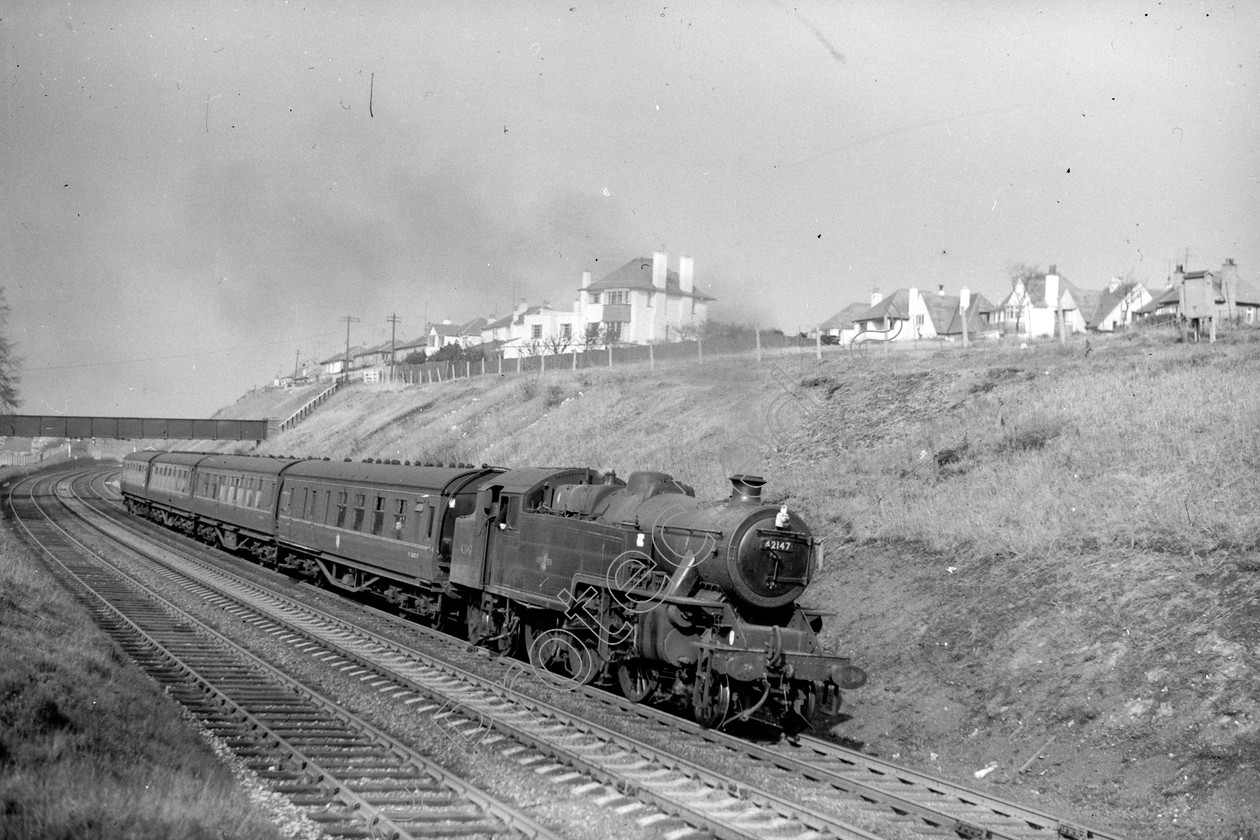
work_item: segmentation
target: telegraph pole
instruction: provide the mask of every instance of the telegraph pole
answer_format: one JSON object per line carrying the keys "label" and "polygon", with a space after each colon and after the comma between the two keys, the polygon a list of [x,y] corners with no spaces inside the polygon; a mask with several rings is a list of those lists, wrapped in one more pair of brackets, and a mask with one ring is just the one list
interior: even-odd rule
{"label": "telegraph pole", "polygon": [[395,348],[396,326],[401,320],[396,314],[392,314],[386,319],[391,325],[390,362],[390,381],[393,382],[395,377]]}
{"label": "telegraph pole", "polygon": [[343,377],[348,379],[350,367],[350,324],[360,322],[359,318],[346,315],[338,319],[346,322],[346,331],[345,358],[343,370]]}

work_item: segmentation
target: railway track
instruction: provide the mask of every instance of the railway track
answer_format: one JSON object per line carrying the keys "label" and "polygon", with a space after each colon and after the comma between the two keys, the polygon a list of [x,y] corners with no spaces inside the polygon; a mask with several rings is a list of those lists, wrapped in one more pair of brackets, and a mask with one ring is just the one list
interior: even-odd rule
{"label": "railway track", "polygon": [[[224,610],[258,610],[278,622],[271,631],[292,645],[314,645],[319,637],[337,637],[331,664],[365,680],[379,680],[383,692],[483,746],[499,745],[503,755],[523,767],[529,767],[615,808],[650,809],[644,820],[663,820],[667,836],[684,837],[689,829],[722,837],[890,837],[878,826],[885,822],[896,836],[1009,838],[1092,838],[1116,840],[1119,836],[1024,807],[813,738],[803,738],[800,747],[758,744],[702,728],[669,714],[587,688],[572,692],[583,700],[596,700],[647,732],[638,737],[592,723],[568,711],[524,693],[537,678],[519,663],[511,663],[505,676],[489,681],[427,654],[247,583],[215,566],[201,563],[204,585],[218,591]],[[425,630],[406,623],[411,632],[425,634],[425,648],[441,647],[444,657],[457,659],[468,652],[445,636],[429,639]],[[690,761],[678,758],[684,734]],[[671,828],[670,816],[684,825]]]}
{"label": "railway track", "polygon": [[326,697],[293,680],[172,603],[138,585],[130,575],[100,557],[56,522],[45,507],[51,495],[39,490],[63,482],[45,476],[18,484],[8,500],[19,526],[46,557],[64,583],[79,595],[101,627],[180,703],[274,789],[287,797],[328,834],[338,837],[516,836],[549,840],[559,837],[520,809],[471,786]]}

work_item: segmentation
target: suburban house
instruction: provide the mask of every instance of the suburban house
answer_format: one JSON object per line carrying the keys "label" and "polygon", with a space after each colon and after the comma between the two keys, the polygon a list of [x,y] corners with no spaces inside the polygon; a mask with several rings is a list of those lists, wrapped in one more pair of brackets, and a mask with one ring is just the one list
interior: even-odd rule
{"label": "suburban house", "polygon": [[[347,353],[342,351],[320,362],[319,363],[324,375],[333,376],[340,374],[348,370],[347,361]],[[356,346],[349,349],[349,356],[352,365],[355,357],[364,352],[364,348],[360,346]]]}
{"label": "suburban house", "polygon": [[886,298],[877,290],[873,291],[870,305],[853,316],[854,330],[853,337],[867,335],[885,340],[901,342],[928,339],[954,340],[961,337],[963,332],[962,301],[967,299],[966,324],[969,338],[993,337],[994,331],[989,322],[994,308],[981,294],[972,295],[964,289],[961,295],[947,295],[941,285],[936,295],[924,295],[917,288],[901,289]]}
{"label": "suburban house", "polygon": [[1051,265],[1049,273],[1016,280],[1011,291],[994,312],[993,322],[1006,332],[1031,337],[1050,337],[1056,335],[1058,330],[1057,322],[1061,316],[1065,329],[1072,333],[1085,332],[1086,320],[1078,303],[1080,291],[1057,273],[1056,266]]}
{"label": "suburban house", "polygon": [[1209,270],[1186,272],[1182,265],[1178,265],[1166,288],[1137,310],[1137,317],[1146,321],[1175,317],[1193,320],[1205,317],[1212,317],[1236,323],[1253,324],[1260,323],[1260,288],[1239,278],[1237,267],[1233,259],[1227,259],[1218,271]]}
{"label": "suburban house", "polygon": [[838,344],[848,344],[859,331],[854,319],[867,311],[871,307],[864,303],[854,302],[819,325],[818,330],[822,336],[825,343]]}
{"label": "suburban house", "polygon": [[430,354],[450,344],[457,344],[463,348],[483,343],[482,331],[490,319],[483,317],[479,317],[460,324],[453,324],[449,319],[437,324],[431,324],[426,339],[425,349]]}
{"label": "suburban house", "polygon": [[1113,278],[1106,289],[1092,294],[1084,291],[1077,291],[1077,303],[1081,311],[1091,313],[1085,318],[1087,329],[1100,332],[1112,332],[1118,329],[1125,329],[1136,320],[1138,311],[1152,301],[1152,294],[1139,282],[1124,283],[1118,278]]}
{"label": "suburban house", "polygon": [[669,271],[667,254],[655,251],[651,258],[637,258],[594,282],[590,271],[583,272],[580,290],[570,310],[554,307],[547,302],[533,307],[522,302],[511,315],[486,322],[480,329],[482,342],[495,347],[505,358],[574,351],[616,343],[643,344],[680,341],[698,336],[707,320],[707,303],[713,299],[694,288],[694,262],[691,257],[681,256],[677,272]]}
{"label": "suburban house", "polygon": [[691,257],[680,256],[678,272],[669,271],[667,254],[655,251],[651,259],[636,258],[597,281],[591,282],[591,272],[584,272],[575,311],[584,325],[599,325],[601,342],[645,344],[683,340],[697,336],[707,319],[707,303],[714,299],[694,289],[694,263]]}
{"label": "suburban house", "polygon": [[531,307],[523,300],[510,316],[489,322],[482,328],[483,344],[493,346],[499,354],[506,358],[523,357],[568,352],[578,349],[582,341],[583,327],[575,311],[554,308],[547,302]]}

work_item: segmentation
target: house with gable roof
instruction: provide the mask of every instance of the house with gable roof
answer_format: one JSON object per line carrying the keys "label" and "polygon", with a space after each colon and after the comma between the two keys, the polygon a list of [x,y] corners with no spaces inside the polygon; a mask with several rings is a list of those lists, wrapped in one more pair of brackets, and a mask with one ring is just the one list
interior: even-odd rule
{"label": "house with gable roof", "polygon": [[482,316],[460,324],[453,324],[448,318],[439,323],[431,324],[426,337],[425,348],[429,355],[450,344],[458,344],[462,349],[474,345],[481,344],[483,340],[482,330],[491,320]]}
{"label": "house with gable roof", "polygon": [[1086,317],[1086,329],[1101,332],[1109,332],[1126,328],[1136,320],[1138,311],[1151,302],[1153,297],[1141,282],[1124,283],[1120,278],[1113,278],[1105,289],[1091,296],[1083,292],[1079,294],[1077,302],[1083,312],[1091,313]]}
{"label": "house with gable roof", "polygon": [[707,304],[714,299],[696,290],[694,284],[694,260],[687,256],[680,257],[678,272],[668,270],[668,256],[662,252],[654,252],[651,258],[636,258],[593,283],[590,272],[584,272],[575,309],[583,325],[598,324],[606,341],[639,344],[677,341],[696,336],[707,321]]}
{"label": "house with gable roof", "polygon": [[679,341],[698,335],[707,321],[707,304],[714,299],[694,288],[694,263],[691,257],[680,257],[678,272],[669,271],[667,254],[655,251],[652,258],[636,258],[594,282],[590,271],[583,272],[581,286],[570,310],[554,307],[547,302],[533,307],[522,301],[511,315],[488,321],[481,329],[482,340],[507,358],[551,352],[583,351],[591,346],[622,343],[641,344]]}
{"label": "house with gable roof", "polygon": [[871,307],[864,303],[856,302],[850,304],[843,309],[820,324],[817,329],[821,334],[825,343],[834,344],[848,344],[859,331],[858,327],[854,319],[867,311]]}
{"label": "house with gable roof", "polygon": [[1011,291],[998,305],[993,314],[993,323],[1006,332],[1031,337],[1051,337],[1057,334],[1060,313],[1066,330],[1071,333],[1085,332],[1086,320],[1077,301],[1081,291],[1057,273],[1056,266],[1051,265],[1049,272],[1025,279],[1017,279]]}
{"label": "house with gable roof", "polygon": [[[935,295],[924,295],[917,288],[899,289],[886,298],[877,290],[872,292],[871,304],[853,317],[857,337],[867,335],[871,338],[901,342],[928,339],[954,340],[962,337],[963,330],[962,295],[947,295],[942,284]],[[995,307],[981,295],[963,291],[967,299],[966,324],[969,338],[994,337],[995,332],[989,321]]]}
{"label": "house with gable roof", "polygon": [[1149,321],[1167,318],[1198,318],[1207,313],[1226,321],[1251,325],[1260,324],[1260,288],[1238,276],[1237,266],[1232,258],[1226,260],[1218,271],[1207,270],[1188,272],[1179,264],[1169,280],[1169,285],[1135,313],[1140,320]]}

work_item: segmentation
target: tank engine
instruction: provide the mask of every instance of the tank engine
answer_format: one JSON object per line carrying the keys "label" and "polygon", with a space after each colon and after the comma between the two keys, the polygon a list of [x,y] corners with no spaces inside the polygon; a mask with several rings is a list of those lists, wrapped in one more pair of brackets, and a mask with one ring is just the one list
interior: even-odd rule
{"label": "tank engine", "polygon": [[797,604],[815,569],[818,547],[803,519],[785,507],[762,504],[760,477],[734,476],[732,496],[717,504],[697,501],[691,488],[660,472],[637,472],[624,483],[610,476],[600,480],[588,470],[505,472],[482,486],[475,512],[457,521],[450,580],[479,601],[470,613],[469,638],[507,650],[520,643],[538,669],[578,683],[613,678],[631,700],[669,699],[690,707],[698,723],[715,727],[755,717],[794,731],[805,727],[819,701],[838,709],[842,690],[860,687],[867,677],[846,658],[824,654],[816,636],[822,616]]}

